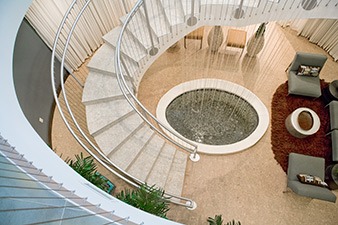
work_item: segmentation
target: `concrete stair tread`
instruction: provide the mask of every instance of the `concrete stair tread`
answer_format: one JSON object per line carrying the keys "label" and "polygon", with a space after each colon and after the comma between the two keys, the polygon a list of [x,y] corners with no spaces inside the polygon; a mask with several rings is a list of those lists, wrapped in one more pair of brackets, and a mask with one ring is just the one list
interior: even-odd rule
{"label": "concrete stair tread", "polygon": [[[116,76],[115,61],[114,62],[115,54],[115,48],[113,48],[110,44],[104,43],[94,54],[87,66],[91,72],[92,71],[100,72],[103,74],[107,75]],[[126,64],[128,65],[129,73],[134,74],[138,69],[137,63],[128,58],[124,58],[125,61],[126,59]],[[124,74],[126,74],[125,72],[124,70]]]}
{"label": "concrete stair tread", "polygon": [[129,136],[136,129],[143,123],[143,121],[139,116],[138,114],[134,113],[134,114],[124,119],[118,123],[108,129],[104,132],[99,134],[100,135],[95,136],[95,139],[98,145],[103,152],[107,155],[117,146]]}
{"label": "concrete stair tread", "polygon": [[121,146],[109,156],[110,160],[120,167],[121,168],[125,170],[129,166],[142,150],[143,148],[154,133],[149,127],[148,125],[145,125],[138,131],[132,136],[131,136],[129,140]]}
{"label": "concrete stair tread", "polygon": [[117,81],[117,78],[110,76],[105,75],[101,73],[93,71],[90,71],[86,80],[84,90],[83,89],[82,101],[85,105],[88,102],[94,102],[92,101],[108,98],[123,96]]}
{"label": "concrete stair tread", "polygon": [[166,180],[168,175],[175,155],[176,149],[172,146],[168,144],[165,144],[158,158],[155,163],[153,168],[150,173],[148,179],[147,177],[147,182],[150,186],[155,184],[158,187],[164,188],[165,186]]}
{"label": "concrete stair tread", "polygon": [[112,75],[116,74],[115,69],[114,59],[115,55],[115,49],[111,46],[107,44],[103,44],[94,54],[90,61],[87,65],[87,67],[93,70],[101,71],[105,71],[110,74]]}
{"label": "concrete stair tread", "polygon": [[157,0],[149,0],[147,1],[148,5],[147,6],[152,10],[148,10],[148,13],[150,24],[156,35],[159,37],[163,36],[169,33],[170,33],[170,27],[168,23],[168,21],[164,13],[163,7],[161,2]]}
{"label": "concrete stair tread", "polygon": [[[147,49],[150,49],[151,47],[151,40],[150,42],[148,31],[142,29],[143,26],[139,25],[141,24],[145,24],[145,18],[140,15],[139,14],[135,14],[134,18],[130,21],[128,26],[127,28],[134,37],[138,39],[141,44]],[[156,36],[154,32],[152,31],[153,36],[155,45],[156,44],[158,44]],[[128,15],[124,15],[124,16],[120,18],[121,22],[123,23],[127,16]]]}
{"label": "concrete stair tread", "polygon": [[[182,1],[182,2],[184,14],[186,17],[191,15],[191,2],[194,0],[186,0]],[[200,2],[199,4],[200,1],[195,1],[194,9],[194,13],[195,15],[199,15],[200,11],[199,13]]]}
{"label": "concrete stair tread", "polygon": [[[165,13],[171,26],[172,26],[186,22],[184,20],[184,13],[182,8],[182,4],[180,0],[161,0]],[[178,7],[180,8],[177,8]]]}
{"label": "concrete stair tread", "polygon": [[154,135],[144,148],[140,154],[130,167],[126,169],[128,172],[137,178],[143,181],[145,181],[148,175],[159,155],[161,151],[164,141],[162,138],[157,135]]}
{"label": "concrete stair tread", "polygon": [[167,179],[166,182],[165,187],[165,191],[168,193],[173,194],[179,196],[181,196],[184,183],[184,179],[185,175],[187,160],[188,157],[187,154],[177,150]]}
{"label": "concrete stair tread", "polygon": [[111,100],[113,101],[99,103],[88,105],[86,107],[87,126],[90,133],[95,136],[97,132],[104,128],[108,128],[108,126],[118,122],[121,118],[129,113],[134,112],[132,108],[128,102],[124,99]]}
{"label": "concrete stair tread", "polygon": [[[132,43],[127,45],[122,43],[121,48],[121,52],[126,56],[133,60],[133,61],[138,62],[142,60],[143,58],[147,56],[147,52],[145,48],[128,32],[125,32],[123,38],[123,43],[132,41]],[[117,26],[105,35],[104,34],[103,38],[107,44],[110,44],[114,49],[117,45],[117,42],[122,28],[121,26]]]}

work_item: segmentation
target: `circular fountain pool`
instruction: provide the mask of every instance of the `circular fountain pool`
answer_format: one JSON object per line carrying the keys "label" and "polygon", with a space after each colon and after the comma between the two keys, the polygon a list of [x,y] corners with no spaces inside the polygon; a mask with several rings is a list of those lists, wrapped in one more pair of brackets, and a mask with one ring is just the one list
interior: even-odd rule
{"label": "circular fountain pool", "polygon": [[214,154],[222,154],[231,153],[243,150],[255,144],[263,135],[268,127],[269,119],[268,111],[264,105],[257,96],[242,86],[224,80],[208,79],[202,79],[183,83],[173,88],[162,97],[157,107],[157,117],[168,127],[173,128],[173,132],[190,141],[196,144],[199,152]]}

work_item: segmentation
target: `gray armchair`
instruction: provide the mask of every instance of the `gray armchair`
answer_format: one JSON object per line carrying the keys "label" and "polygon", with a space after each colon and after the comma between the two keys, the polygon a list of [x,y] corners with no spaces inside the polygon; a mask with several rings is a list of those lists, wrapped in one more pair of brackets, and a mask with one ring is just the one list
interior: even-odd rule
{"label": "gray armchair", "polygon": [[298,180],[297,175],[301,173],[316,176],[320,178],[320,179],[324,181],[325,171],[325,163],[324,158],[315,157],[294,153],[290,153],[288,161],[287,182],[287,186],[294,192],[300,195],[312,198],[319,199],[332,202],[336,202],[336,197],[328,188],[307,184],[302,183]]}
{"label": "gray armchair", "polygon": [[296,74],[300,65],[314,66],[319,67],[323,67],[327,59],[326,55],[307,53],[297,52],[293,60],[287,70],[288,72],[288,93],[291,94],[306,96],[313,97],[320,97],[321,95],[320,79],[319,76],[314,77],[310,76],[300,76]]}

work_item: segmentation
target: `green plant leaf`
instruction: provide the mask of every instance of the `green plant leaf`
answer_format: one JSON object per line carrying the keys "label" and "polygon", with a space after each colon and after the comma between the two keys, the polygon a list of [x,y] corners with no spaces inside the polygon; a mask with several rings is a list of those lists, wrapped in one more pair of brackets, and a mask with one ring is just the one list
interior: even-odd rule
{"label": "green plant leaf", "polygon": [[222,215],[215,215],[214,218],[210,217],[208,217],[207,222],[209,222],[209,225],[222,225],[223,223]]}
{"label": "green plant leaf", "polygon": [[116,195],[117,198],[126,203],[147,212],[161,217],[166,218],[166,213],[170,210],[168,198],[164,197],[164,190],[155,187],[154,185],[150,187],[146,185],[141,185],[139,189],[130,191],[129,189],[125,189],[125,190]]}
{"label": "green plant leaf", "polygon": [[78,173],[87,180],[96,186],[105,191],[109,190],[108,189],[107,180],[102,177],[97,171],[97,166],[94,161],[94,159],[90,156],[84,157],[82,151],[79,155],[75,155],[75,160],[73,160],[69,158],[66,159],[66,163]]}
{"label": "green plant leaf", "polygon": [[242,222],[233,220],[226,223],[228,224],[225,225],[241,225],[241,223]]}

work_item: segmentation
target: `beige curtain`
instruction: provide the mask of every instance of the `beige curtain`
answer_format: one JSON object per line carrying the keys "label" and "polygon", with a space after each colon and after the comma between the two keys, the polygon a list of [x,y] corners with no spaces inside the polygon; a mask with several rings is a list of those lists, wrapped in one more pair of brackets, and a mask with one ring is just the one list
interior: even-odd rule
{"label": "beige curtain", "polygon": [[[89,4],[83,15],[79,21],[74,31],[67,54],[65,61],[65,65],[68,70],[72,71],[76,70],[103,42],[101,37],[120,24],[119,18],[126,14],[126,11],[129,11],[133,1],[125,0],[92,0]],[[34,0],[26,14],[26,18],[47,45],[52,48],[54,41],[55,35],[62,20],[63,16],[72,2],[72,0]],[[77,3],[72,11],[67,24],[67,28],[61,35],[61,39],[64,45],[68,33],[72,25],[69,23],[74,21],[78,12],[80,12],[80,8],[85,4],[86,0],[77,0]],[[61,58],[61,50],[62,46],[58,46],[57,51],[58,57]]]}
{"label": "beige curtain", "polygon": [[338,20],[332,19],[309,19],[299,31],[300,35],[308,38],[310,42],[314,43],[321,47],[329,53],[334,59],[336,62],[338,59]]}

